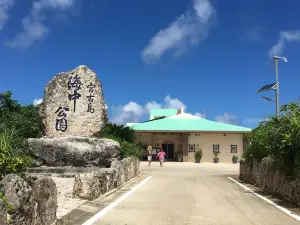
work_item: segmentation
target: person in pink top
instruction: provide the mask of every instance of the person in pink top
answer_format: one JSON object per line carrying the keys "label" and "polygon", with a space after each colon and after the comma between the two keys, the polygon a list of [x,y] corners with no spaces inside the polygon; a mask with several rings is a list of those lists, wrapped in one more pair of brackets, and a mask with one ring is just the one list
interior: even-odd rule
{"label": "person in pink top", "polygon": [[164,151],[162,150],[164,149],[160,149],[160,152],[158,152],[156,158],[159,158],[160,162],[160,166],[162,167],[163,165],[164,159],[166,155]]}

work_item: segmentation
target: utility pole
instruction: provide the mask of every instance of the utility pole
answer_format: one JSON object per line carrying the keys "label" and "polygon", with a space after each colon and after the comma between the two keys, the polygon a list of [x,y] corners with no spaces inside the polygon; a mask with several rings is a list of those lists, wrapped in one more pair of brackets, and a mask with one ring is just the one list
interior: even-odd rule
{"label": "utility pole", "polygon": [[280,110],[279,101],[279,85],[278,70],[278,59],[274,57],[276,70],[276,83],[277,85],[275,90],[276,92],[276,115],[278,118]]}
{"label": "utility pole", "polygon": [[270,97],[265,97],[261,96],[264,100],[271,101],[275,101],[276,103],[276,116],[278,117],[280,113],[280,109],[279,96],[280,98],[279,91],[279,83],[278,66],[278,60],[281,59],[285,62],[288,62],[286,58],[285,57],[273,56],[274,62],[275,60],[276,78],[276,82],[274,83],[269,84],[265,85],[258,90],[257,89],[257,93],[263,92],[266,91],[274,90],[275,92],[275,99],[269,98]]}
{"label": "utility pole", "polygon": [[275,88],[276,96],[276,116],[278,117],[280,113],[280,105],[279,100],[280,96],[279,87],[279,83],[278,66],[278,60],[281,59],[285,62],[288,62],[286,58],[285,57],[273,56],[273,57],[275,61],[276,75],[276,90]]}

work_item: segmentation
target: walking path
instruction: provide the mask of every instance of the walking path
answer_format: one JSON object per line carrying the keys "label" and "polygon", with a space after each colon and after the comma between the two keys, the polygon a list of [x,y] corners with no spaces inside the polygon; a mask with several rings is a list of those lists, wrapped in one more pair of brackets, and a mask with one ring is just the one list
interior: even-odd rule
{"label": "walking path", "polygon": [[103,225],[193,225],[199,224],[208,225],[288,225],[293,225],[300,224],[300,222],[261,199],[232,181],[228,177],[238,180],[238,165],[226,164],[214,164],[175,163],[167,162],[162,169],[157,161],[149,167],[144,163],[141,164],[141,171],[143,176],[137,179],[104,199],[86,203],[81,207],[69,214],[70,224],[81,224],[88,225],[92,224]]}

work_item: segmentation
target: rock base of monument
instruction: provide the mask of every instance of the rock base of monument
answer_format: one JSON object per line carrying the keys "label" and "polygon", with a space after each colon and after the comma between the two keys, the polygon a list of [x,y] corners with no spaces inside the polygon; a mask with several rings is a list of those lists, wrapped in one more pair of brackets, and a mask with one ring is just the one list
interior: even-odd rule
{"label": "rock base of monument", "polygon": [[[72,191],[70,188],[70,198],[86,200],[93,200],[102,196],[106,193],[112,190],[120,187],[132,179],[138,176],[140,172],[139,169],[140,160],[134,157],[130,157],[119,160],[120,146],[118,142],[110,139],[100,138],[92,138],[71,136],[69,137],[61,137],[33,139],[28,139],[29,149],[36,157],[36,166],[27,170],[27,176],[34,176],[42,179],[46,176],[52,176],[56,181],[58,186],[60,186],[60,182],[64,182],[73,178],[74,183]],[[58,189],[58,193],[63,192]]]}
{"label": "rock base of monument", "polygon": [[42,176],[61,177],[65,177],[67,178],[74,177],[79,174],[95,172],[102,168],[106,168],[104,167],[93,167],[95,166],[89,167],[74,167],[68,166],[64,167],[62,166],[52,167],[43,166],[39,167],[34,167],[27,169],[26,173],[29,174],[38,176]]}
{"label": "rock base of monument", "polygon": [[105,168],[89,173],[82,174],[78,174],[75,178],[74,186],[73,191],[73,197],[89,200],[93,200],[98,198],[113,189],[123,186],[125,183],[138,176],[140,172],[139,167],[140,163],[139,159],[133,157],[129,157],[122,160],[114,160],[111,165],[111,168]]}
{"label": "rock base of monument", "polygon": [[48,138],[32,139],[28,139],[29,149],[37,158],[38,164],[41,166],[56,167],[58,166],[63,167],[67,166],[78,167],[87,167],[91,166],[100,167],[110,167],[113,158],[117,158],[119,154],[120,150],[120,146],[118,142],[110,139],[102,138],[94,138],[80,137],[70,136],[68,137]]}

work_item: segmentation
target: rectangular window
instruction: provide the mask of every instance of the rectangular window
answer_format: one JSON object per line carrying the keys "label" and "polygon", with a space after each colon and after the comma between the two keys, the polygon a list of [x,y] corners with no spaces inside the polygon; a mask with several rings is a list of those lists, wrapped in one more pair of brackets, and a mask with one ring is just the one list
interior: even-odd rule
{"label": "rectangular window", "polygon": [[215,145],[214,143],[213,148],[213,152],[219,151],[220,149],[219,150],[220,146],[221,145]]}
{"label": "rectangular window", "polygon": [[231,153],[237,153],[237,145],[231,145]]}
{"label": "rectangular window", "polygon": [[189,152],[195,152],[195,144],[189,144]]}

